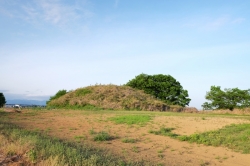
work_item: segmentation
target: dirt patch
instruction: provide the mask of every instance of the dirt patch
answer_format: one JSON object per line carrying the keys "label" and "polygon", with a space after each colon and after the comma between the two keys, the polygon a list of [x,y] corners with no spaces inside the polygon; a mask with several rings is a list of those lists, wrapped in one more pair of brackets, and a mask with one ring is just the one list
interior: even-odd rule
{"label": "dirt patch", "polygon": [[[250,121],[243,118],[221,117],[205,117],[197,116],[197,114],[185,114],[185,116],[180,116],[181,113],[171,114],[164,112],[160,113],[146,112],[122,111],[66,111],[55,110],[53,111],[36,111],[22,110],[22,113],[10,113],[7,117],[9,121],[27,129],[40,131],[47,133],[52,136],[67,140],[76,141],[89,144],[96,147],[108,149],[110,153],[117,155],[124,159],[129,161],[134,160],[143,160],[150,161],[156,164],[169,165],[225,165],[229,166],[238,165],[246,166],[250,165],[250,155],[238,153],[223,147],[214,147],[195,144],[191,144],[187,142],[182,142],[168,137],[151,134],[149,133],[149,129],[158,130],[161,126],[174,128],[173,132],[182,135],[189,135],[198,132],[208,131],[218,129],[230,124],[245,123],[249,123]],[[115,124],[108,119],[111,117],[123,115],[127,115],[130,114],[150,114],[154,118],[144,126],[136,125]],[[94,136],[91,132],[99,132],[101,131],[105,131],[116,138],[110,141],[100,142],[93,141]],[[133,143],[124,143],[122,139],[127,138],[137,140]]]}
{"label": "dirt patch", "polygon": [[234,124],[245,123],[249,123],[249,120],[241,119],[224,118],[220,117],[179,117],[173,116],[169,117],[160,116],[156,117],[155,117],[153,122],[155,123],[154,128],[159,130],[159,126],[174,128],[173,132],[177,134],[184,135],[188,135],[196,133],[204,132],[218,129],[223,127],[227,125]]}

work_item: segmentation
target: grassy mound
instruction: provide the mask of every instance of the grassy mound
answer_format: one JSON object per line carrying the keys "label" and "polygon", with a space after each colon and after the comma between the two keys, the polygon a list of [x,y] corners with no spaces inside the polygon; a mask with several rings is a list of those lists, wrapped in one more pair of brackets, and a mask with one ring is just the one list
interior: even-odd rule
{"label": "grassy mound", "polygon": [[70,92],[56,99],[52,100],[48,103],[48,106],[60,108],[94,108],[109,109],[113,109],[120,110],[118,109],[127,110],[137,110],[160,111],[167,111],[171,108],[163,102],[150,95],[146,94],[142,90],[137,90],[127,86],[107,85],[96,85],[94,86],[89,86],[84,88],[80,88]]}

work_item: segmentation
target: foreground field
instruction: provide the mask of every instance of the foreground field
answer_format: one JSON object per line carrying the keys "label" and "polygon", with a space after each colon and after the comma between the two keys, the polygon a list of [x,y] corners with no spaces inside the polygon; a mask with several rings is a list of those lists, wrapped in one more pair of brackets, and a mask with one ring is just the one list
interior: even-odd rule
{"label": "foreground field", "polygon": [[[6,113],[1,114],[1,121],[12,123],[26,129],[34,131],[48,135],[52,137],[67,141],[90,145],[96,148],[108,150],[105,152],[118,156],[123,160],[129,162],[143,161],[149,165],[228,165],[250,165],[250,154],[242,154],[248,153],[248,147],[241,147],[240,145],[230,146],[225,145],[207,146],[202,144],[190,143],[186,141],[180,141],[179,137],[184,136],[189,136],[196,133],[201,133],[220,129],[232,124],[250,124],[250,117],[246,115],[235,115],[197,114],[158,112],[130,111],[94,111],[72,110],[23,110],[22,113],[16,113],[5,109]],[[164,128],[169,129],[174,136],[166,136],[159,134],[155,135],[153,131],[159,131]],[[247,141],[249,140],[249,136],[244,137]],[[214,138],[216,141],[220,138]],[[235,135],[239,134],[237,131]],[[234,142],[229,143],[234,144]]]}

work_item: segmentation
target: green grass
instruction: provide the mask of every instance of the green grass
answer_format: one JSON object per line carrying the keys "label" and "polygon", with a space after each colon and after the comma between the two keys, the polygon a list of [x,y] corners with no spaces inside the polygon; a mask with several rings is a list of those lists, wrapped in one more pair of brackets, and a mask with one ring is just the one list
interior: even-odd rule
{"label": "green grass", "polygon": [[112,140],[115,138],[113,136],[109,135],[110,134],[104,131],[102,131],[98,133],[94,136],[94,141],[107,141]]}
{"label": "green grass", "polygon": [[77,89],[75,92],[75,96],[85,96],[87,94],[91,93],[92,91],[86,88],[80,88],[82,89]]}
{"label": "green grass", "polygon": [[61,110],[65,109],[63,110],[86,110],[95,111],[99,111],[103,110],[103,108],[97,107],[93,105],[89,104],[83,105],[84,106],[78,105],[72,105],[66,104],[62,106],[58,105],[54,106],[48,106],[47,109],[51,109],[56,108]]}
{"label": "green grass", "polygon": [[123,138],[122,141],[124,143],[133,143],[137,142],[137,140],[132,138]]}
{"label": "green grass", "polygon": [[139,153],[139,150],[137,146],[133,146],[132,149],[133,152],[138,153]]}
{"label": "green grass", "polygon": [[178,137],[180,135],[173,133],[172,134],[172,130],[174,130],[174,128],[167,128],[161,127],[163,128],[159,128],[161,129],[157,131],[155,130],[150,130],[149,133],[152,133],[156,135],[161,135],[168,136],[174,138]]}
{"label": "green grass", "polygon": [[1,118],[8,115],[9,114],[2,109],[0,109],[0,116]]}
{"label": "green grass", "polygon": [[80,136],[76,136],[74,137],[77,142],[82,142],[80,141],[86,140],[86,136],[84,135],[78,135]]}
{"label": "green grass", "polygon": [[140,125],[144,125],[151,120],[151,116],[147,115],[125,115],[123,116],[113,117],[108,120],[114,121],[117,124],[126,124],[131,125],[135,124]]}
{"label": "green grass", "polygon": [[250,124],[235,124],[227,126],[223,128],[218,130],[201,133],[193,134],[189,136],[183,136],[177,137],[181,140],[184,141],[195,142],[199,144],[202,144],[212,146],[222,146],[227,147],[234,150],[234,151],[249,154],[250,152]]}
{"label": "green grass", "polygon": [[226,126],[223,128],[218,130],[201,133],[199,133],[193,134],[189,136],[181,135],[183,136],[174,133],[171,131],[175,129],[173,128],[160,128],[160,130],[151,130],[148,132],[154,134],[159,135],[168,136],[172,138],[178,139],[182,141],[187,141],[193,143],[193,142],[210,146],[223,146],[231,149],[237,152],[245,153],[246,154],[250,154],[250,124],[234,124],[232,125]]}
{"label": "green grass", "polygon": [[89,134],[93,135],[97,133],[93,130],[95,129],[91,129],[90,131],[89,129]]}

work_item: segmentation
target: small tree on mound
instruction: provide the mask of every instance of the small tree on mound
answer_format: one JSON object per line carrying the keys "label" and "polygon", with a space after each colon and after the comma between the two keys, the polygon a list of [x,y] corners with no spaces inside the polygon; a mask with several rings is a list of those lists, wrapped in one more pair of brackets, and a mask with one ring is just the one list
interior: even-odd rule
{"label": "small tree on mound", "polygon": [[155,75],[140,74],[133,79],[129,81],[126,85],[137,89],[144,90],[145,93],[150,94],[154,96],[158,99],[162,100],[168,104],[179,105],[184,107],[184,106],[188,105],[191,99],[189,98],[188,97],[188,91],[183,89],[181,85],[176,79],[169,75],[165,75],[161,74]]}
{"label": "small tree on mound", "polygon": [[55,95],[50,97],[49,101],[46,102],[47,105],[50,101],[51,101],[55,99],[57,99],[62,96],[66,94],[67,92],[67,90],[59,90]]}
{"label": "small tree on mound", "polygon": [[207,92],[206,97],[206,99],[211,101],[211,103],[205,102],[202,106],[204,110],[217,109],[228,109],[232,110],[235,108],[243,108],[250,107],[250,89],[246,90],[241,90],[237,88],[227,89],[224,90],[224,91],[220,89],[220,86],[211,86],[211,88],[209,92]]}
{"label": "small tree on mound", "polygon": [[0,107],[3,107],[5,105],[6,101],[5,97],[3,93],[0,93]]}

